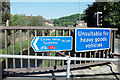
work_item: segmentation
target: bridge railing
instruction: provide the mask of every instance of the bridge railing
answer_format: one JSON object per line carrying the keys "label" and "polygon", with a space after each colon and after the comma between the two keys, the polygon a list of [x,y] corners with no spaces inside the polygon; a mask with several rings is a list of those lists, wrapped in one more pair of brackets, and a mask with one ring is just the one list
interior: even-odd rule
{"label": "bridge railing", "polygon": [[[30,45],[31,41],[32,40],[34,36],[70,36],[74,37],[74,34],[76,27],[53,27],[35,26],[23,26],[25,27],[19,26],[0,26],[0,29],[2,29],[3,37],[5,38],[4,43],[5,41],[4,48],[1,50],[5,50],[1,52],[3,53],[1,54],[5,54],[20,55],[18,56],[25,55],[35,55],[36,57],[39,56],[61,56],[57,54],[56,55],[56,51],[54,52],[39,52],[37,53],[33,51]],[[64,60],[47,60],[41,59],[43,60],[33,59],[35,60],[27,59],[19,59],[11,58],[13,59],[5,58],[4,65],[5,63],[4,71],[22,72],[37,71],[53,70],[60,69],[66,69],[66,61]],[[110,53],[114,53],[114,49],[115,35],[115,31],[118,29],[112,28],[111,27],[110,49],[99,50],[95,51],[79,52],[77,53],[73,51],[63,51],[61,52],[67,56],[75,57],[86,58],[107,58],[111,57],[109,55]],[[79,67],[87,65],[102,63],[98,61],[79,61],[73,60],[75,61],[71,61],[71,68]],[[9,38],[10,43],[9,45],[8,40]],[[74,42],[73,43],[74,45]],[[9,53],[10,52],[12,53]]]}
{"label": "bridge railing", "polygon": [[52,57],[48,56],[50,57],[42,56],[36,56],[38,57],[34,56],[30,56],[22,55],[21,56],[17,55],[8,55],[0,54],[0,58],[13,58],[20,59],[18,58],[25,59],[36,59],[49,60],[67,60],[66,64],[67,62],[66,70],[67,68],[66,75],[67,80],[70,80],[70,74],[71,76],[70,71],[70,64],[72,60],[75,61],[73,60],[82,61],[111,61],[109,62],[113,61],[111,62],[116,61],[120,61],[120,59],[116,59],[110,58],[109,59],[105,58],[86,58],[72,57],[68,56],[64,57]]}

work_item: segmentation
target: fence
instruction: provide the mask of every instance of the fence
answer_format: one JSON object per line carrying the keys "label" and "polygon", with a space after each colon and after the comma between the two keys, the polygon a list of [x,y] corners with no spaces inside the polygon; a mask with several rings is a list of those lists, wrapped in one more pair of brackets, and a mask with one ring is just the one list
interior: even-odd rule
{"label": "fence", "polygon": [[[35,53],[32,49],[30,45],[31,39],[33,39],[34,36],[70,36],[74,37],[74,34],[76,27],[51,27],[31,26],[32,27],[28,26],[23,27],[19,26],[7,26],[9,27],[4,26],[0,26],[0,30],[1,28],[5,38],[5,47],[2,49],[5,50],[5,51],[6,56],[8,54],[16,55],[16,54],[20,56],[23,55],[35,55],[37,58],[38,54],[40,56],[60,56],[55,53],[57,52],[43,52]],[[63,60],[47,60],[41,59],[43,60],[33,59],[34,60],[28,59],[18,59],[12,58],[14,59],[5,58],[5,66],[4,71],[21,72],[41,71],[62,69],[66,69],[66,62]],[[110,49],[100,50],[95,51],[81,52],[75,53],[74,50],[70,51],[63,51],[61,52],[67,56],[75,57],[86,58],[107,58],[111,57],[109,55],[111,52],[114,53],[114,48],[115,30],[118,30],[112,28],[111,31]],[[88,65],[102,63],[99,61],[79,61],[73,60],[75,61],[71,61],[71,66],[69,67],[74,68]],[[10,40],[11,46],[8,42],[8,38]],[[34,64],[34,66],[32,66],[31,62],[35,63]],[[16,49],[20,51],[17,53]],[[24,41],[26,44],[28,45],[24,45]],[[15,45],[18,44],[20,45]],[[3,50],[2,53],[4,52]],[[12,62],[12,66],[11,64]],[[19,48],[21,49],[18,49]],[[10,52],[12,53],[9,53]],[[18,64],[19,63],[21,64]],[[17,64],[19,65],[16,65]]]}
{"label": "fence", "polygon": [[72,57],[68,56],[64,57],[51,57],[39,56],[35,57],[37,56],[29,56],[21,55],[23,56],[13,55],[6,55],[0,54],[1,59],[2,57],[5,58],[16,58],[29,59],[36,59],[49,60],[67,60],[67,64],[66,69],[67,69],[66,76],[67,80],[70,80],[70,66],[71,60],[75,61],[73,60],[84,61],[120,61],[120,59],[112,59],[108,58],[110,59],[102,58],[84,58]]}

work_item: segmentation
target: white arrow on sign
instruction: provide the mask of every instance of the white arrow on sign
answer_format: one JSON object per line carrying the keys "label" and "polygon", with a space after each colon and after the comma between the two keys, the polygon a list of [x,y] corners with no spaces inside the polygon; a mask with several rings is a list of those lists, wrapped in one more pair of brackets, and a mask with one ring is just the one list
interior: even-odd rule
{"label": "white arrow on sign", "polygon": [[40,38],[36,38],[36,39],[33,44],[36,50],[38,51],[39,50],[36,44],[39,39]]}

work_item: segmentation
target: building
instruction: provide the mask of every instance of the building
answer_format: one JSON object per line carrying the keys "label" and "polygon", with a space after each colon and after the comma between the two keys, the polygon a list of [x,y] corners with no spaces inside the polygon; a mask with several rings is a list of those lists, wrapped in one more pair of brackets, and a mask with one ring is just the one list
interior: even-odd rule
{"label": "building", "polygon": [[76,20],[75,26],[78,27],[87,27],[87,23],[86,23],[82,20],[78,20],[77,22]]}
{"label": "building", "polygon": [[50,20],[46,20],[46,25],[51,26],[51,27],[54,26],[53,21],[52,19],[48,19]]}

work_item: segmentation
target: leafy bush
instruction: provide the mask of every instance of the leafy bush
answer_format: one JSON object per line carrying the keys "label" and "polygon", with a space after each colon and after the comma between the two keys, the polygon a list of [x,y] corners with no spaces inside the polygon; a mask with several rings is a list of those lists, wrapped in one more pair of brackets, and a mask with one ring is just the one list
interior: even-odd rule
{"label": "leafy bush", "polygon": [[24,15],[17,15],[17,14],[13,16],[10,20],[10,26],[27,26],[28,24],[28,20],[26,16]]}
{"label": "leafy bush", "polygon": [[41,16],[31,16],[29,20],[29,22],[28,26],[44,26],[45,24],[45,19]]}
{"label": "leafy bush", "polygon": [[[15,43],[15,53],[17,56],[20,52],[20,42],[16,42],[18,43]],[[23,49],[27,49],[27,46],[28,42],[29,41],[26,40],[22,41],[22,47]],[[11,44],[12,45],[8,46],[7,51],[8,49],[8,54],[13,54],[13,45]],[[1,50],[0,49],[0,54],[5,54],[5,48]],[[32,40],[33,39],[30,39],[30,43]],[[29,45],[30,45],[30,44],[29,43]]]}
{"label": "leafy bush", "polygon": [[[4,38],[5,34],[1,33],[0,39],[0,43],[2,43],[1,46],[0,44],[1,48],[5,48],[5,36]],[[8,47],[10,44],[10,37],[8,37],[7,42]]]}

